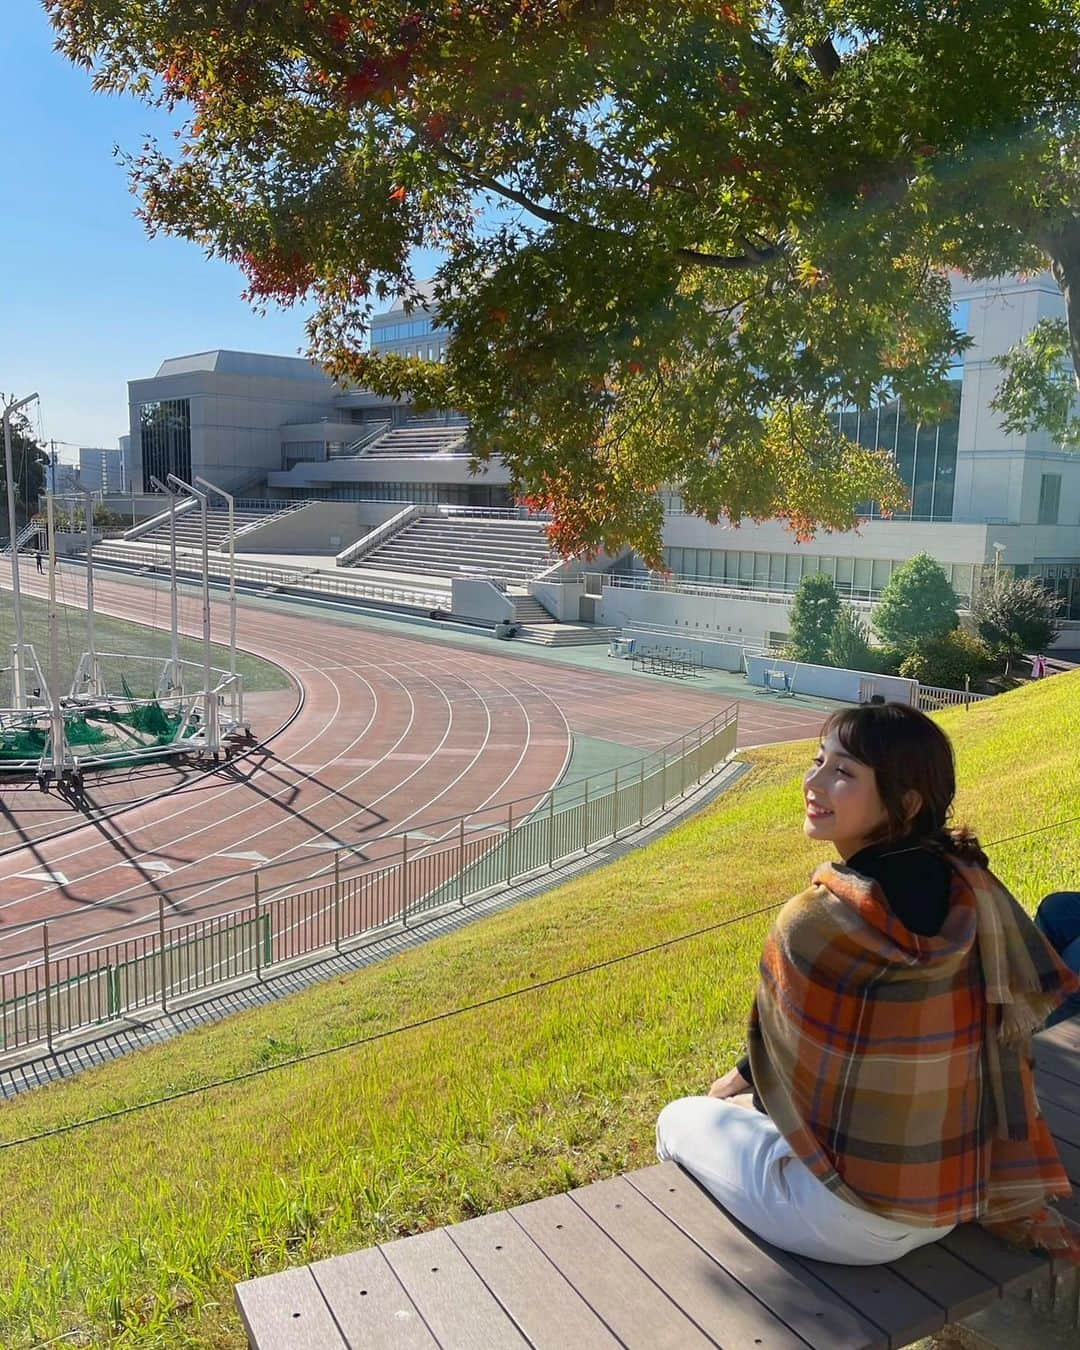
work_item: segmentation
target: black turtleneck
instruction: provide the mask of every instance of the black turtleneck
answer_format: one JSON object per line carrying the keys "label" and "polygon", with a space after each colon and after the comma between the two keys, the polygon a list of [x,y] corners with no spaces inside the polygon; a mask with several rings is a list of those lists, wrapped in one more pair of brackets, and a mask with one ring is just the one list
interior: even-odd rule
{"label": "black turtleneck", "polygon": [[[939,852],[908,840],[870,844],[847,859],[843,866],[877,882],[892,912],[909,931],[921,936],[934,936],[940,932],[948,912],[952,870]],[[744,1079],[753,1087],[749,1058],[745,1056],[736,1066]],[[754,1103],[758,1110],[765,1110],[755,1091]]]}

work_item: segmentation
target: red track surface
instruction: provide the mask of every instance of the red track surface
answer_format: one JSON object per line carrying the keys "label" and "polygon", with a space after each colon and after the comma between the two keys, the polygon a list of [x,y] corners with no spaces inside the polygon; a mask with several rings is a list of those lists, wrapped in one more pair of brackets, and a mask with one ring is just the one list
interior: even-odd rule
{"label": "red track surface", "polygon": [[[273,891],[326,877],[335,845],[344,845],[370,859],[389,855],[378,837],[405,829],[426,833],[430,842],[450,833],[448,818],[478,810],[486,820],[511,801],[527,797],[526,810],[559,778],[575,732],[653,750],[715,715],[730,700],[686,688],[578,669],[545,659],[529,660],[388,633],[315,611],[271,610],[239,602],[239,645],[288,669],[303,693],[299,711],[293,695],[257,695],[251,701],[252,721],[261,740],[286,723],[264,748],[207,775],[173,767],[122,776],[89,789],[92,808],[112,815],[80,824],[76,809],[34,788],[0,790],[0,969],[20,964],[39,948],[39,935],[23,926],[48,919],[52,945],[91,946],[104,929],[145,930],[163,894],[170,919],[211,904],[224,910],[251,896],[251,873],[258,867]],[[741,744],[816,735],[822,713],[747,702],[740,707]],[[102,613],[161,620],[160,606],[144,581],[96,577],[97,609]],[[82,571],[65,573],[65,597],[82,597]],[[218,601],[212,612],[216,639],[226,633],[226,608]],[[199,631],[191,600],[185,598],[186,631]],[[40,578],[24,579],[24,590],[41,594]]]}

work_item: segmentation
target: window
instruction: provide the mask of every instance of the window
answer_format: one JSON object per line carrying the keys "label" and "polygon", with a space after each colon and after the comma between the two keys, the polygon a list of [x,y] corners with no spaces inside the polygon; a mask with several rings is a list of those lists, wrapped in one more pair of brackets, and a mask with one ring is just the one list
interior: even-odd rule
{"label": "window", "polygon": [[1057,524],[1059,517],[1061,478],[1061,474],[1043,474],[1041,478],[1038,517],[1038,524]]}
{"label": "window", "polygon": [[191,479],[190,401],[186,398],[141,404],[139,409],[143,486],[145,492],[157,491],[151,483],[151,475],[165,483],[169,472],[189,483]]}

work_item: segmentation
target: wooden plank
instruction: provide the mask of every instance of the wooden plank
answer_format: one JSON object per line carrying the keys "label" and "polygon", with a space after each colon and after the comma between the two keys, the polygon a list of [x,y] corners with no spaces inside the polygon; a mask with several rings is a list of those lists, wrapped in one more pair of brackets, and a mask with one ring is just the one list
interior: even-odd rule
{"label": "wooden plank", "polygon": [[677,1307],[565,1193],[523,1205],[509,1212],[618,1338],[627,1345],[659,1350],[693,1350],[714,1345]]}
{"label": "wooden plank", "polygon": [[1001,1295],[1000,1285],[984,1272],[967,1264],[938,1241],[917,1249],[888,1264],[888,1269],[899,1275],[920,1292],[943,1309],[946,1323],[959,1320],[996,1301]]}
{"label": "wooden plank", "polygon": [[882,1329],[894,1350],[939,1330],[945,1323],[944,1310],[885,1265],[860,1267],[836,1264],[796,1256],[796,1261],[848,1304],[860,1311]]}
{"label": "wooden plank", "polygon": [[694,1322],[725,1347],[759,1347],[763,1350],[805,1350],[805,1342],[629,1184],[621,1175],[571,1191],[571,1199],[659,1285]]}
{"label": "wooden plank", "polygon": [[1059,1147],[1067,1144],[1080,1147],[1080,1117],[1052,1100],[1040,1100],[1042,1113]]}
{"label": "wooden plank", "polygon": [[805,1341],[816,1350],[887,1350],[888,1338],[874,1324],[837,1299],[834,1294],[784,1252],[760,1240],[741,1226],[695,1181],[673,1163],[668,1162],[627,1174],[627,1181]]}
{"label": "wooden plank", "polygon": [[1057,1041],[1043,1038],[1049,1034],[1045,1033],[1033,1041],[1034,1058],[1036,1067],[1036,1088],[1040,1086],[1042,1073],[1048,1072],[1075,1084],[1080,1084],[1080,1051],[1064,1045]]}
{"label": "wooden plank", "polygon": [[1020,1292],[1038,1281],[1048,1270],[1049,1263],[1046,1255],[1011,1247],[978,1224],[969,1223],[959,1226],[938,1244],[976,1270],[980,1271],[995,1282],[1003,1292]]}
{"label": "wooden plank", "polygon": [[364,1346],[366,1350],[436,1350],[437,1344],[382,1252],[377,1247],[315,1262],[309,1268],[345,1338],[354,1347]]}
{"label": "wooden plank", "polygon": [[620,1344],[597,1315],[507,1212],[496,1212],[456,1225],[448,1231],[452,1241],[537,1350],[564,1350],[571,1345],[577,1350],[613,1350]]}
{"label": "wooden plank", "polygon": [[512,1321],[451,1241],[444,1228],[383,1244],[380,1249],[438,1343],[459,1350],[523,1350],[527,1343]]}
{"label": "wooden plank", "polygon": [[234,1292],[251,1346],[258,1350],[350,1350],[337,1326],[323,1296],[308,1267],[296,1267],[237,1284]]}
{"label": "wooden plank", "polygon": [[1056,1102],[1076,1115],[1080,1115],[1080,1082],[1074,1082],[1050,1072],[1040,1071],[1036,1080],[1037,1094],[1040,1101],[1047,1100]]}

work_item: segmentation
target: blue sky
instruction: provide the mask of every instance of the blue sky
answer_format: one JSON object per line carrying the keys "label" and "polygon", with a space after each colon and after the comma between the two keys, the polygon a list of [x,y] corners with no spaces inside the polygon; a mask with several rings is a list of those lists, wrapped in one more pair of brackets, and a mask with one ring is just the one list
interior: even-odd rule
{"label": "blue sky", "polygon": [[[218,346],[296,355],[306,344],[301,310],[273,310],[261,318],[239,297],[245,281],[237,269],[207,258],[197,246],[176,239],[149,239],[133,214],[136,204],[112,147],[138,150],[146,132],[168,132],[168,119],[136,101],[92,93],[89,75],[52,50],[52,33],[38,0],[4,0],[0,47],[4,69],[3,114],[0,118],[0,169],[5,201],[0,213],[0,394],[40,392],[40,429],[44,437],[86,445],[112,446],[127,429],[127,380],[153,374],[163,358]],[[38,427],[38,409],[30,408],[31,422]],[[64,459],[77,453],[61,445]]]}

